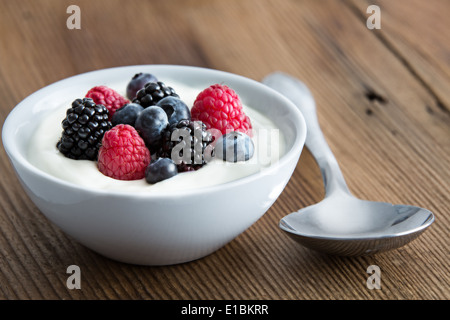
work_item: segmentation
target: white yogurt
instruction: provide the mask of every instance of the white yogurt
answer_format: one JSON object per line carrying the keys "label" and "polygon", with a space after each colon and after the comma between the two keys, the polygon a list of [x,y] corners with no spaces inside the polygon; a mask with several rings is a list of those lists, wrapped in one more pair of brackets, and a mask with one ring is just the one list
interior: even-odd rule
{"label": "white yogurt", "polygon": [[[61,136],[62,131],[61,122],[65,117],[66,110],[77,97],[73,97],[70,101],[63,102],[56,110],[52,110],[43,120],[38,127],[29,144],[28,157],[30,162],[38,168],[51,175],[74,184],[108,190],[115,190],[135,192],[164,193],[180,190],[207,187],[224,183],[238,179],[257,173],[277,161],[285,152],[284,138],[281,132],[271,120],[248,106],[244,105],[244,112],[250,117],[253,128],[254,155],[249,161],[232,163],[218,159],[214,159],[197,171],[180,173],[172,178],[150,185],[144,179],[129,181],[117,180],[104,175],[98,170],[96,161],[69,159],[59,152],[56,145]],[[165,81],[166,84],[174,88],[184,102],[191,107],[197,95],[203,88],[198,89],[170,81]],[[123,94],[127,83],[121,83],[116,86],[110,85],[110,87]]]}

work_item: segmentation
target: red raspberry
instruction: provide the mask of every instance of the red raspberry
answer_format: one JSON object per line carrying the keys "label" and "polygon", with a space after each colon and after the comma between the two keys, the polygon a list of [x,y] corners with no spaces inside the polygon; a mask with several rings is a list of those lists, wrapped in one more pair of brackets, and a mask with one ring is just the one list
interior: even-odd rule
{"label": "red raspberry", "polygon": [[109,119],[110,121],[115,111],[126,104],[130,103],[130,101],[124,97],[114,90],[106,86],[97,86],[92,88],[87,92],[86,97],[88,98],[92,98],[96,104],[100,104],[105,106],[109,112]]}
{"label": "red raspberry", "polygon": [[248,116],[246,116],[242,108],[242,104],[239,97],[234,90],[225,85],[214,84],[200,92],[195,101],[191,111],[191,116],[192,120],[201,121],[206,124],[208,129],[213,128],[217,129],[224,134],[231,131],[239,131],[251,135],[251,122]]}
{"label": "red raspberry", "polygon": [[112,178],[122,180],[135,180],[145,178],[145,171],[150,162],[150,153],[143,140],[132,126],[124,124],[119,124],[106,132],[102,140],[102,145],[99,150],[98,159],[98,168],[103,174]]}

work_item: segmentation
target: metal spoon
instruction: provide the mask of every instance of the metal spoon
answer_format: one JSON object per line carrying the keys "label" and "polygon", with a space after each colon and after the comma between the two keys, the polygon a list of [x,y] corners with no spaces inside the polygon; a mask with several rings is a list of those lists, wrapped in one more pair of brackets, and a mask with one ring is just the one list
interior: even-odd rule
{"label": "metal spoon", "polygon": [[286,74],[276,72],[264,78],[263,83],[284,95],[294,103],[302,113],[306,121],[307,127],[306,145],[319,165],[325,186],[325,197],[321,202],[290,214],[281,219],[279,227],[295,240],[306,247],[329,254],[344,256],[350,256],[367,255],[400,247],[418,237],[434,220],[434,214],[428,210],[418,207],[406,205],[394,205],[389,203],[360,200],[351,195],[338,164],[321,131],[316,114],[315,102],[311,93],[304,83]]}

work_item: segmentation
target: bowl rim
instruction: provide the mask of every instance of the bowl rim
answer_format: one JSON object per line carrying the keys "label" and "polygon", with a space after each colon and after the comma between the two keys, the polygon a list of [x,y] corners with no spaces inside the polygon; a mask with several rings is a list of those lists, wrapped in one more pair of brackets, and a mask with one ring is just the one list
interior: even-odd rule
{"label": "bowl rim", "polygon": [[[278,92],[262,83],[247,77],[229,72],[220,70],[202,67],[182,65],[158,64],[149,64],[147,65],[131,65],[107,68],[90,71],[71,76],[57,81],[45,86],[26,97],[15,106],[9,113],[4,122],[2,130],[2,140],[4,148],[9,158],[17,162],[27,170],[34,175],[65,187],[82,191],[117,197],[127,197],[131,196],[141,198],[169,198],[187,196],[200,193],[204,195],[224,189],[232,188],[249,183],[260,178],[265,175],[271,175],[275,172],[289,163],[296,157],[299,157],[306,141],[306,125],[305,120],[299,109],[287,98]],[[297,134],[293,143],[290,149],[286,150],[277,162],[264,169],[250,175],[235,180],[212,186],[200,187],[191,189],[177,190],[169,193],[135,192],[123,191],[112,189],[100,189],[88,186],[83,186],[61,179],[50,174],[30,163],[22,153],[13,144],[13,136],[10,132],[14,129],[12,126],[14,115],[22,109],[29,108],[31,101],[56,87],[75,80],[95,74],[103,72],[113,72],[117,70],[132,69],[137,68],[151,68],[156,70],[174,69],[209,72],[233,78],[250,86],[255,86],[270,92],[291,109],[292,113],[292,120],[295,125]],[[297,164],[298,158],[295,161]]]}

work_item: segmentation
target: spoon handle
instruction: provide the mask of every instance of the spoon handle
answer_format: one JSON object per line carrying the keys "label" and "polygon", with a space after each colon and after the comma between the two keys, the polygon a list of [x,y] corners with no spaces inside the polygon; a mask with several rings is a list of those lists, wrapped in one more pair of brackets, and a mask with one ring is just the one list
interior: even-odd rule
{"label": "spoon handle", "polygon": [[305,144],[312,154],[317,162],[321,172],[325,188],[325,194],[328,195],[336,191],[343,191],[350,194],[343,176],[336,159],[331,150],[322,132],[317,118],[315,102],[313,97],[310,91],[304,83],[297,79],[281,72],[277,72],[269,75],[263,79],[263,83],[281,93],[293,102],[303,114],[307,125],[307,135]]}

